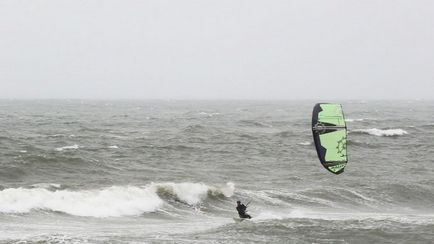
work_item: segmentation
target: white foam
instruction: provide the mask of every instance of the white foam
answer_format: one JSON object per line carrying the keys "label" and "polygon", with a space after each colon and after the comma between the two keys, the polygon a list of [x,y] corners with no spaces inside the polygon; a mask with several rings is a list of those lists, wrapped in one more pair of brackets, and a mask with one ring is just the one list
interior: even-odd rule
{"label": "white foam", "polygon": [[358,132],[376,136],[400,136],[408,134],[408,132],[402,129],[387,129],[383,130],[381,129],[373,128],[371,129],[364,129],[354,130],[354,132]]}
{"label": "white foam", "polygon": [[55,134],[51,135],[48,135],[48,137],[62,137],[65,135],[61,134]]}
{"label": "white foam", "polygon": [[202,183],[170,183],[154,183],[150,185],[156,190],[154,191],[159,191],[173,195],[179,200],[190,205],[195,205],[201,202],[207,197],[208,193],[212,195],[223,195],[226,197],[230,197],[233,195],[235,187],[233,183],[229,182],[224,186],[222,187],[208,186]]}
{"label": "white foam", "polygon": [[255,215],[253,219],[255,221],[272,220],[280,220],[288,217],[289,216],[285,214],[268,211],[264,212],[260,212],[256,217]]}
{"label": "white foam", "polygon": [[297,145],[308,146],[308,145],[312,145],[314,143],[311,141],[307,142],[303,142],[297,143]]}
{"label": "white foam", "polygon": [[32,187],[37,188],[42,188],[46,189],[55,188],[61,188],[61,184],[53,183],[38,183],[31,185]]}
{"label": "white foam", "polygon": [[372,118],[346,118],[345,121],[348,122],[360,122],[368,120],[374,121],[378,119]]}
{"label": "white foam", "polygon": [[221,193],[222,194],[226,197],[230,197],[233,196],[235,189],[235,184],[231,182],[227,182],[225,186],[221,187],[210,187],[211,194],[213,195],[217,195]]}
{"label": "white foam", "polygon": [[304,209],[295,209],[291,211],[290,218],[304,218],[313,219],[336,220],[365,220],[369,219],[380,220],[390,220],[405,223],[419,224],[424,223],[432,223],[434,215],[424,214],[415,214],[402,212],[398,213],[376,212],[357,212],[353,211],[349,212],[331,212],[319,211]]}
{"label": "white foam", "polygon": [[107,188],[95,190],[75,191],[64,190],[50,191],[44,188],[34,188],[30,189],[20,188],[10,188],[0,191],[0,212],[7,213],[27,213],[32,210],[39,209],[64,212],[72,215],[81,216],[104,217],[113,217],[139,215],[144,212],[151,212],[156,211],[163,202],[156,193],[148,188],[142,188],[130,186],[126,187],[119,187],[116,186]]}
{"label": "white foam", "polygon": [[108,148],[112,149],[116,149],[120,148],[116,145],[111,145],[113,146],[109,146]]}
{"label": "white foam", "polygon": [[57,148],[54,149],[57,151],[70,150],[74,150],[79,149],[79,145],[75,144],[74,145],[61,147]]}
{"label": "white foam", "polygon": [[212,116],[220,115],[220,113],[216,112],[209,113],[207,112],[200,112],[199,115],[205,115],[209,117],[214,117]]}
{"label": "white foam", "polygon": [[215,195],[222,195],[226,197],[232,197],[234,190],[234,184],[230,182],[222,186],[211,186],[201,183],[176,183],[169,182],[165,183],[152,183],[143,187],[131,186],[115,186],[99,189],[73,191],[61,189],[59,184],[47,183],[34,184],[31,189],[25,188],[8,188],[0,191],[0,213],[28,213],[33,210],[46,210],[63,212],[72,215],[80,216],[101,217],[137,216],[143,213],[153,212],[157,211],[163,206],[164,202],[158,194],[162,191],[179,200],[188,204],[193,205],[198,204],[207,198],[208,194]]}
{"label": "white foam", "polygon": [[181,201],[191,205],[197,204],[207,197],[208,188],[205,184],[199,183],[178,183],[180,184],[172,183],[161,183],[159,184],[154,184],[154,186],[158,190],[159,188],[174,195]]}
{"label": "white foam", "polygon": [[344,120],[347,122],[360,122],[365,120],[363,119],[354,119],[348,118]]}
{"label": "white foam", "polygon": [[361,212],[357,211],[341,212],[337,212],[321,211],[309,209],[301,208],[290,209],[286,209],[282,211],[268,211],[260,212],[254,216],[251,220],[254,222],[262,222],[272,220],[278,220],[292,218],[317,219],[326,220],[390,220],[399,222],[403,223],[420,224],[432,223],[434,219],[434,215],[425,213],[421,214],[409,213],[402,212],[398,213],[389,212]]}

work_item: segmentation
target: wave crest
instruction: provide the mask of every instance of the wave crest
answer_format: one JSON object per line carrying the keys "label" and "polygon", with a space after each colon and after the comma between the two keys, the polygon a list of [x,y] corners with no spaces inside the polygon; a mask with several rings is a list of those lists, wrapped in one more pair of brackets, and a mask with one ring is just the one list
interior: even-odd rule
{"label": "wave crest", "polygon": [[163,202],[156,193],[150,190],[132,186],[122,187],[114,186],[105,189],[76,191],[63,190],[51,191],[44,188],[34,188],[30,189],[22,188],[8,188],[0,192],[0,212],[7,213],[27,213],[33,210],[43,210],[56,211],[78,216],[107,217],[116,217],[132,215],[139,215],[144,212],[154,212]]}
{"label": "wave crest", "polygon": [[301,142],[297,143],[297,145],[304,146],[308,146],[313,144],[313,141],[304,141],[306,142]]}
{"label": "wave crest", "polygon": [[372,118],[346,118],[345,121],[348,122],[356,122],[371,121],[375,121],[378,119]]}
{"label": "wave crest", "polygon": [[235,187],[233,183],[229,182],[224,186],[222,187],[208,186],[202,183],[152,183],[151,185],[155,190],[159,194],[164,196],[173,197],[177,200],[186,203],[190,205],[195,205],[201,202],[209,196],[219,196],[230,197],[233,195]]}
{"label": "wave crest", "polygon": [[350,131],[354,133],[367,134],[377,136],[385,136],[389,137],[394,136],[400,136],[408,134],[408,132],[402,129],[382,129],[372,128],[370,129],[360,129],[352,131]]}
{"label": "wave crest", "polygon": [[71,146],[67,146],[55,148],[56,151],[73,150],[79,149],[79,145],[75,144]]}
{"label": "wave crest", "polygon": [[115,186],[99,189],[73,191],[65,189],[58,189],[57,184],[53,184],[57,187],[49,187],[45,184],[39,185],[32,185],[32,188],[7,188],[0,191],[0,213],[28,213],[34,210],[42,210],[60,212],[76,216],[99,217],[108,217],[137,216],[145,213],[156,212],[163,206],[164,201],[159,195],[164,194],[191,205],[199,204],[209,196],[218,196],[229,197],[233,195],[234,191],[234,184],[230,182],[221,187],[211,186],[201,183],[169,183],[152,183],[143,187],[131,186]]}

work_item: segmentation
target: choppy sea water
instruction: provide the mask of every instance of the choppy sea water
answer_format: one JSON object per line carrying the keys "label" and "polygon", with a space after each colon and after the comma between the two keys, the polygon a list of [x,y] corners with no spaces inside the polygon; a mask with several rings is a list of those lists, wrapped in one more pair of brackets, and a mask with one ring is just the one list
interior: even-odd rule
{"label": "choppy sea water", "polygon": [[[434,237],[434,101],[342,101],[349,131],[348,155],[349,162],[344,173],[336,176],[330,173],[320,165],[314,148],[310,129],[311,111],[316,101],[289,101],[275,102],[253,101],[158,101],[0,100],[0,243],[433,243]],[[251,201],[248,210],[254,219],[240,223],[234,221],[236,200]]]}

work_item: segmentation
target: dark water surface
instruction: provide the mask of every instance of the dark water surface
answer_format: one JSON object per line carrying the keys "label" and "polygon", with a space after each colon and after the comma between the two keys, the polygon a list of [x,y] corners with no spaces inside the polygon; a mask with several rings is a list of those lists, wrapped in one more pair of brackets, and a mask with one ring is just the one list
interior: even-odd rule
{"label": "dark water surface", "polygon": [[[298,243],[432,243],[434,237],[434,101],[342,101],[349,131],[349,163],[344,173],[335,177],[319,164],[314,148],[310,129],[311,113],[314,101],[257,102],[253,101],[116,101],[42,100],[26,101],[0,100],[0,243]],[[251,202],[249,212],[254,219],[235,224],[235,203],[238,199]]]}

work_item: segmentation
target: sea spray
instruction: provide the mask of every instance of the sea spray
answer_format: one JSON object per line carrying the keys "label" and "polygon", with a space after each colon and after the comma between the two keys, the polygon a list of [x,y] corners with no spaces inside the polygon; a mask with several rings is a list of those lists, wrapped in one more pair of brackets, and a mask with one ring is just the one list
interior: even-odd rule
{"label": "sea spray", "polygon": [[233,195],[235,187],[233,183],[229,181],[224,187],[209,186],[205,184],[201,183],[192,183],[188,182],[184,183],[175,183],[170,182],[166,183],[152,183],[151,186],[158,193],[162,195],[166,195],[170,197],[174,197],[179,201],[183,202],[190,205],[194,205],[199,203],[203,201],[209,194],[215,196],[219,196],[230,197]]}

